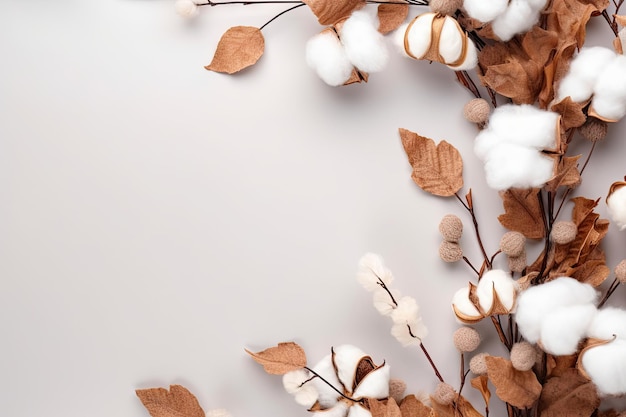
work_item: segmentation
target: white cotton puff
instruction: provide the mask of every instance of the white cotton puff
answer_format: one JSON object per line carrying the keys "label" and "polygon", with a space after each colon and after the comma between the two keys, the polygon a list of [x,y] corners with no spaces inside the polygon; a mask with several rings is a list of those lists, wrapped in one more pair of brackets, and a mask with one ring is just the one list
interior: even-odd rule
{"label": "white cotton puff", "polygon": [[475,68],[478,63],[478,53],[476,48],[474,42],[469,39],[468,38],[467,43],[466,55],[465,58],[461,64],[457,66],[447,66],[456,71],[470,70]]}
{"label": "white cotton puff", "polygon": [[469,286],[460,289],[453,295],[452,302],[453,307],[461,314],[467,317],[477,318],[483,316],[469,298],[469,290],[470,292]]}
{"label": "white cotton puff", "polygon": [[441,32],[439,43],[439,54],[444,58],[445,62],[454,62],[461,56],[463,40],[466,36],[464,32],[458,30],[458,27],[455,19],[449,16],[446,16],[444,22]]}
{"label": "white cotton puff", "polygon": [[[331,407],[337,403],[337,392],[319,378],[315,378],[308,382],[315,387],[319,395],[318,398],[319,403],[323,408],[327,408]],[[340,387],[340,383],[335,372],[332,361],[331,355],[327,355],[314,366],[313,370],[324,378],[332,385],[336,387]]]}
{"label": "white cotton puff", "polygon": [[338,86],[344,84],[350,77],[353,70],[353,66],[346,54],[341,43],[333,31],[324,31],[312,37],[306,44],[306,63],[313,69],[323,81],[332,86]]}
{"label": "white cotton puff", "polygon": [[502,270],[491,270],[484,274],[478,283],[476,292],[479,302],[481,308],[485,314],[489,313],[493,305],[494,301],[493,293],[494,289],[505,308],[510,311],[514,306],[516,290],[514,281],[508,273]]}
{"label": "white cotton puff", "polygon": [[[381,315],[385,316],[389,316],[393,311],[396,307],[388,292],[383,289],[379,289],[373,292],[373,304],[375,308]],[[401,298],[401,293],[397,290],[394,289],[390,291],[394,299],[397,300]]]}
{"label": "white cotton puff", "polygon": [[508,104],[496,108],[489,119],[488,129],[496,134],[504,141],[509,143],[531,147],[538,149],[552,149],[556,147],[556,141],[557,123],[560,116],[555,112],[542,110],[527,104],[518,105]]}
{"label": "white cotton puff", "polygon": [[626,186],[622,186],[613,191],[607,199],[607,208],[610,215],[613,221],[620,231],[626,230]]}
{"label": "white cotton puff", "polygon": [[477,136],[475,140],[474,147],[474,151],[477,157],[484,161],[488,156],[489,152],[493,149],[499,144],[504,142],[500,138],[492,129],[486,128],[481,131]]}
{"label": "white cotton puff", "polygon": [[582,356],[582,367],[595,385],[601,395],[621,395],[626,393],[626,340],[619,339],[612,342],[589,349]]}
{"label": "white cotton puff", "polygon": [[387,287],[391,284],[394,278],[392,273],[384,264],[383,258],[379,255],[372,253],[368,253],[359,260],[357,276],[357,281],[368,291],[375,291],[381,288],[379,282],[379,278]]}
{"label": "white cotton puff", "polygon": [[[329,409],[323,409],[319,411],[312,411],[313,415],[317,415],[320,417],[347,417],[349,409],[349,405],[346,402],[342,401],[337,403],[333,406],[327,407],[322,406]],[[338,394],[334,391],[333,391],[336,395]]]}
{"label": "white cotton puff", "polygon": [[585,304],[563,307],[551,312],[545,316],[541,325],[541,331],[540,340],[544,351],[557,356],[568,355],[575,353],[581,340],[585,337],[587,330],[597,311],[594,304]]}
{"label": "white cotton puff", "polygon": [[341,29],[340,38],[345,50],[346,55],[352,64],[359,69],[366,72],[377,72],[383,70],[386,66],[389,59],[389,56],[383,35],[377,29],[379,23],[377,15],[373,15],[366,10],[357,10],[346,20]]}
{"label": "white cotton puff", "polygon": [[419,338],[415,337],[409,331],[407,324],[394,324],[391,329],[391,333],[398,341],[401,345],[405,347],[413,345],[419,345],[421,342]]}
{"label": "white cotton puff", "polygon": [[605,308],[598,310],[588,329],[587,335],[590,337],[605,340],[610,340],[614,337],[621,339],[626,340],[626,310],[613,307],[605,307]]}
{"label": "white cotton puff", "polygon": [[541,187],[553,176],[554,164],[554,160],[533,149],[521,146],[504,143],[496,147],[489,152],[485,165],[486,180],[488,185],[492,188],[498,190],[505,190],[511,188],[526,188]]}
{"label": "white cotton puff", "polygon": [[492,27],[493,31],[501,40],[506,41],[510,40],[514,35],[525,32],[532,28],[537,22],[539,17],[539,12],[533,9],[526,0],[511,0],[506,10],[492,21]]}
{"label": "white cotton puff", "polygon": [[357,387],[352,394],[353,399],[358,399],[366,397],[380,399],[388,398],[389,394],[390,368],[387,364],[384,364],[369,373],[362,379]]}
{"label": "white cotton puff", "polygon": [[626,77],[623,76],[626,74],[626,56],[619,55],[603,70],[594,87],[594,96],[592,102],[592,109],[599,115],[607,119],[614,120],[620,120],[626,113]]}
{"label": "white cotton puff", "polygon": [[367,409],[360,403],[356,404],[354,404],[348,411],[348,413],[346,417],[372,417],[372,416],[371,412]]}
{"label": "white cotton puff", "polygon": [[483,22],[490,22],[503,13],[507,8],[508,4],[508,0],[463,0],[463,6],[469,16]]}
{"label": "white cotton puff", "polygon": [[419,307],[415,299],[409,296],[405,296],[398,300],[397,299],[398,304],[391,314],[391,317],[394,323],[399,324],[406,324],[415,321],[419,319]]}
{"label": "white cotton puff", "polygon": [[303,382],[310,378],[309,372],[303,369],[293,371],[285,373],[282,378],[283,386],[288,394],[294,394],[301,390]]}
{"label": "white cotton puff", "polygon": [[334,348],[334,361],[337,368],[337,372],[339,379],[345,387],[352,387],[355,379],[357,366],[361,359],[367,356],[362,350],[352,345],[345,344]]}
{"label": "white cotton puff", "polygon": [[409,29],[409,24],[403,25],[397,31],[398,34],[395,38],[395,42],[408,58],[409,55],[405,49],[405,35],[406,37],[406,43],[408,46],[410,54],[417,58],[421,58],[428,50],[431,43],[432,35],[432,24],[435,14],[433,13],[425,13],[417,17]]}
{"label": "white cotton puff", "polygon": [[618,120],[626,115],[626,102],[619,98],[609,97],[605,97],[598,94],[594,96],[591,106],[596,114],[601,117],[608,120]]}
{"label": "white cotton puff", "polygon": [[199,12],[199,9],[195,1],[190,0],[176,0],[174,6],[177,13],[181,16],[187,18],[191,18],[197,16]]}
{"label": "white cotton puff", "polygon": [[545,316],[549,313],[562,307],[576,305],[591,304],[595,304],[598,295],[595,289],[591,285],[582,283],[572,278],[566,277],[560,277],[544,284],[530,287],[518,295],[515,319],[521,333],[528,342],[535,343],[539,341],[541,336],[541,325]]}
{"label": "white cotton puff", "polygon": [[307,408],[311,408],[317,401],[319,395],[317,390],[314,385],[310,384],[305,384],[302,389],[294,394],[294,399],[298,404],[303,406]]}
{"label": "white cotton puff", "polygon": [[586,47],[581,49],[571,62],[567,73],[560,82],[558,88],[558,102],[568,96],[575,102],[583,102],[589,99],[593,94],[595,85],[599,78],[602,71],[615,59],[616,55],[614,51],[604,47]]}
{"label": "white cotton puff", "polygon": [[529,5],[532,9],[536,11],[540,11],[544,9],[548,1],[549,0],[526,0]]}

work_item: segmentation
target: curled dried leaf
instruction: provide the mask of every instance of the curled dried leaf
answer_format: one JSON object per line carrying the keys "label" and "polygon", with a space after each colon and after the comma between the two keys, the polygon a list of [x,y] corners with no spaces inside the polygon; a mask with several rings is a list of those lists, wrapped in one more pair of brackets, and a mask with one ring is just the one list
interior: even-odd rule
{"label": "curled dried leaf", "polygon": [[551,378],[544,384],[539,403],[539,409],[542,417],[559,417],[565,415],[569,417],[586,417],[592,415],[597,408],[599,407],[600,403],[595,386],[575,369],[569,368],[560,376]]}
{"label": "curled dried leaf", "polygon": [[486,407],[488,407],[491,396],[491,393],[488,387],[488,383],[489,379],[487,375],[481,375],[476,377],[471,380],[471,386],[478,390],[481,394],[484,400]]}
{"label": "curled dried leaf", "polygon": [[409,395],[404,398],[400,404],[400,410],[403,417],[433,417],[434,413],[433,409],[427,406],[415,397],[415,395]]}
{"label": "curled dried leaf", "polygon": [[211,63],[205,67],[205,69],[217,72],[232,74],[240,71],[250,66],[255,64],[264,53],[264,38],[259,28],[246,26],[237,26],[229,29],[222,35]]}
{"label": "curled dried leaf", "polygon": [[497,218],[505,228],[522,233],[526,237],[532,239],[540,239],[545,237],[545,228],[543,218],[543,212],[541,207],[539,189],[510,189],[501,193],[505,212]]}
{"label": "curled dried leaf", "polygon": [[538,381],[536,376],[531,370],[521,371],[514,368],[511,361],[502,358],[491,356],[485,358],[487,366],[489,379],[496,388],[496,395],[502,400],[518,408],[527,408],[533,405],[537,401],[542,390],[542,386]]}
{"label": "curled dried leaf", "polygon": [[318,22],[322,25],[331,25],[348,18],[353,11],[361,8],[366,4],[365,0],[347,0],[343,1],[329,0],[304,0],[303,2],[309,7],[318,19]]}
{"label": "curled dried leaf", "polygon": [[409,12],[409,4],[380,4],[378,7],[378,12],[379,24],[378,31],[383,34],[386,34],[395,30],[406,20]]}
{"label": "curled dried leaf", "polygon": [[205,417],[205,413],[199,404],[196,398],[191,392],[181,385],[171,385],[169,390],[162,388],[140,389],[136,390],[136,394],[152,417]]}
{"label": "curled dried leaf", "polygon": [[306,356],[304,351],[300,346],[293,342],[287,342],[285,343],[279,343],[278,346],[269,348],[260,352],[254,353],[246,349],[246,352],[258,363],[262,365],[268,374],[282,375],[292,371],[304,368],[306,365]]}

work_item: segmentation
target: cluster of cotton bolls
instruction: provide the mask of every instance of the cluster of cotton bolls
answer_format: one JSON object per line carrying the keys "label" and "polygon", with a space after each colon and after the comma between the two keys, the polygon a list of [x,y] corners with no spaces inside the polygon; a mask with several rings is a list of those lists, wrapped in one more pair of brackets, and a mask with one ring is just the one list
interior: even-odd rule
{"label": "cluster of cotton bolls", "polygon": [[626,229],[626,177],[624,182],[617,182],[612,185],[608,196],[607,197],[606,202],[609,213],[617,226],[622,231]]}
{"label": "cluster of cotton bolls", "polygon": [[497,190],[505,190],[511,188],[528,188],[541,187],[553,176],[554,168],[554,160],[540,151],[556,148],[559,117],[557,113],[539,109],[530,105],[518,105],[509,104],[498,107],[490,116],[488,126],[477,135],[474,148],[476,155],[485,162],[486,179],[489,186]]}
{"label": "cluster of cotton bolls", "polygon": [[393,322],[391,333],[403,346],[420,345],[422,339],[427,336],[428,331],[422,320],[417,302],[414,298],[407,296],[401,296],[398,290],[389,287],[393,279],[393,274],[384,264],[383,259],[378,255],[370,253],[362,257],[359,263],[357,279],[365,289],[373,293],[373,300],[374,306],[381,315],[390,317]]}
{"label": "cluster of cotton bolls", "polygon": [[378,30],[379,21],[376,13],[369,9],[355,10],[348,19],[338,28],[328,28],[311,38],[306,44],[306,62],[313,69],[323,81],[332,86],[340,86],[349,80],[355,68],[366,73],[378,72],[384,69],[388,61],[389,56],[383,35]]}
{"label": "cluster of cotton bolls", "polygon": [[507,272],[503,270],[495,269],[486,272],[480,279],[478,285],[471,284],[467,287],[459,289],[454,295],[452,301],[452,307],[457,318],[464,323],[476,323],[484,318],[494,314],[507,314],[512,311],[515,306],[517,291],[515,282]]}
{"label": "cluster of cotton bolls", "polygon": [[547,0],[463,0],[463,7],[469,16],[484,23],[491,23],[493,31],[501,40],[508,41],[517,34],[523,33],[529,30],[538,22],[541,12],[546,6]]}
{"label": "cluster of cotton bolls", "polygon": [[558,89],[557,100],[561,100],[568,96],[575,102],[582,103],[591,99],[591,104],[589,114],[607,121],[616,121],[626,115],[626,79],[624,75],[626,71],[626,56],[616,53],[609,48],[595,47],[582,48],[579,53],[571,62],[568,72],[560,82]]}

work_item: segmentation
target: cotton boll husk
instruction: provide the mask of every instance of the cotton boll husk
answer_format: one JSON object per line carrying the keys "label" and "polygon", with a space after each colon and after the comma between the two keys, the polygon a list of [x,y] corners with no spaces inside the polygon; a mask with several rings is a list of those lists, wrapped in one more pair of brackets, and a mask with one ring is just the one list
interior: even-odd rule
{"label": "cotton boll husk", "polygon": [[358,386],[352,394],[353,398],[358,399],[358,398],[367,397],[381,399],[388,397],[389,393],[390,367],[386,364],[383,365],[367,374],[361,381]]}
{"label": "cotton boll husk", "polygon": [[469,287],[464,287],[460,289],[453,295],[452,302],[453,307],[461,314],[467,317],[478,318],[483,316],[469,298]]}
{"label": "cotton boll husk", "polygon": [[537,22],[539,17],[538,11],[533,10],[526,0],[511,0],[508,7],[505,12],[496,17],[492,22],[492,28],[494,33],[503,41],[509,41],[514,35],[525,32],[532,28]]}
{"label": "cotton boll husk", "polygon": [[[376,309],[380,314],[384,316],[389,316],[396,307],[388,292],[383,289],[379,289],[374,292],[373,297],[373,304]],[[401,298],[401,293],[395,289],[391,291],[392,296],[397,300]]]}
{"label": "cotton boll husk", "polygon": [[508,273],[502,270],[491,270],[484,274],[478,283],[476,292],[478,297],[480,306],[485,314],[489,313],[494,303],[494,297],[493,295],[494,289],[500,301],[506,309],[510,311],[514,306],[516,290],[514,281]]}
{"label": "cotton boll husk", "polygon": [[374,16],[366,10],[357,10],[346,20],[341,29],[340,38],[347,56],[351,63],[359,69],[368,72],[377,72],[382,70],[386,67],[389,57],[384,38],[382,34],[376,30],[379,24],[377,16]]}
{"label": "cotton boll husk", "polygon": [[468,38],[467,43],[466,55],[465,58],[461,64],[455,67],[449,66],[448,67],[456,71],[470,70],[475,68],[478,63],[478,55],[477,50],[474,43]]}
{"label": "cotton boll husk", "polygon": [[609,343],[595,347],[586,350],[582,356],[582,366],[587,375],[589,376],[601,395],[621,395],[626,393],[626,340],[619,339]]}
{"label": "cotton boll husk", "polygon": [[545,352],[558,356],[574,354],[578,349],[579,342],[585,337],[587,330],[597,311],[596,307],[592,303],[572,306],[565,306],[551,312],[544,317],[541,326],[540,342]]}
{"label": "cotton boll husk", "polygon": [[359,266],[357,274],[357,280],[367,291],[375,291],[381,288],[379,282],[379,278],[387,287],[392,283],[394,278],[392,273],[384,264],[383,258],[376,254],[368,253],[359,260]]}
{"label": "cotton boll husk", "polygon": [[613,191],[613,192],[607,199],[607,208],[610,215],[612,219],[615,224],[619,229],[621,231],[626,229],[626,186],[622,186]]}
{"label": "cotton boll husk", "polygon": [[502,144],[491,150],[485,163],[485,170],[487,183],[492,188],[498,190],[505,190],[511,188],[526,188],[541,187],[553,176],[554,166],[554,160],[551,158],[542,154],[536,150],[517,145],[507,144]]}
{"label": "cotton boll husk", "polygon": [[496,133],[502,140],[510,143],[528,147],[533,147],[537,149],[553,149],[556,145],[556,132],[559,115],[555,112],[542,110],[528,104],[518,105],[509,104],[497,108],[493,113],[489,121],[489,129]]}
{"label": "cotton boll husk", "polygon": [[507,9],[508,4],[508,0],[464,0],[463,5],[464,8],[470,17],[474,18],[482,22],[489,22],[493,20]]}
{"label": "cotton boll husk", "polygon": [[541,332],[541,324],[545,316],[550,312],[564,306],[587,304],[592,304],[596,302],[598,295],[596,291],[591,285],[581,283],[573,278],[565,277],[561,277],[544,284],[530,287],[519,294],[517,298],[515,318],[521,333],[528,342],[535,343],[540,340]]}
{"label": "cotton boll husk", "polygon": [[338,86],[344,84],[351,76],[353,69],[353,65],[349,60],[337,36],[331,31],[325,31],[316,35],[309,40],[306,45],[306,63],[313,69],[323,81],[332,86]]}
{"label": "cotton boll husk", "polygon": [[357,366],[361,359],[367,356],[362,350],[352,345],[342,345],[334,348],[334,361],[337,368],[337,373],[340,380],[345,387],[352,387],[355,379]]}
{"label": "cotton boll husk", "polygon": [[404,51],[405,45],[405,35],[407,40],[406,45],[408,46],[409,52],[405,51],[406,56],[410,56],[408,52],[417,58],[421,58],[428,50],[431,42],[431,28],[435,13],[426,13],[417,17],[410,28],[407,26],[405,30],[401,32],[402,36],[396,38],[396,42],[400,42],[401,47]]}
{"label": "cotton boll husk", "polygon": [[[337,403],[337,392],[319,378],[314,378],[308,383],[313,385],[319,394],[318,399],[320,405],[325,408],[331,407]],[[327,355],[319,362],[315,366],[313,370],[324,378],[333,386],[340,386],[340,383],[336,375],[332,362],[331,355]]]}
{"label": "cotton boll husk", "polygon": [[626,311],[615,307],[606,307],[597,311],[597,313],[589,326],[587,335],[590,337],[605,340],[611,340],[614,336],[620,339],[626,340]]}

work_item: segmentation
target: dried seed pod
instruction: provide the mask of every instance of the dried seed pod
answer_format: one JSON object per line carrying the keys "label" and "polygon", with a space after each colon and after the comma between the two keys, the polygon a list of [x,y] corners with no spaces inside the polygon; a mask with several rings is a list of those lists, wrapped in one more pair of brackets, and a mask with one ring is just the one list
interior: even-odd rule
{"label": "dried seed pod", "polygon": [[608,124],[604,121],[597,119],[593,117],[589,117],[583,125],[579,127],[579,131],[582,136],[586,139],[592,142],[596,142],[601,140],[605,138],[607,134],[608,130]]}
{"label": "dried seed pod", "polygon": [[500,250],[507,255],[511,257],[518,257],[523,253],[525,249],[526,237],[522,233],[514,231],[509,231],[502,236],[500,243]]}
{"label": "dried seed pod", "polygon": [[510,357],[513,367],[518,370],[522,371],[526,371],[532,368],[536,362],[537,358],[537,352],[534,346],[527,342],[520,342],[513,345],[510,353]]}
{"label": "dried seed pod", "polygon": [[456,348],[461,352],[471,352],[477,349],[481,341],[480,334],[475,329],[470,327],[465,326],[456,330],[453,335],[453,341]]}
{"label": "dried seed pod", "polygon": [[442,236],[446,241],[451,242],[458,242],[462,235],[463,229],[463,224],[461,220],[457,215],[449,214],[444,216],[441,220],[439,224],[439,230]]}
{"label": "dried seed pod", "polygon": [[398,379],[391,379],[389,382],[389,397],[393,398],[397,402],[395,403],[400,403],[402,400],[407,387],[406,383],[402,380]]}
{"label": "dried seed pod", "polygon": [[514,257],[510,256],[509,258],[508,256],[508,262],[509,270],[513,272],[516,272],[520,273],[524,271],[524,270],[527,266],[527,258],[526,253],[524,250],[521,255]]}
{"label": "dried seed pod", "polygon": [[487,374],[487,365],[485,359],[486,357],[490,356],[488,353],[484,352],[476,355],[472,357],[469,364],[471,372],[477,375],[483,375]]}
{"label": "dried seed pod", "polygon": [[576,224],[571,221],[561,221],[554,223],[551,233],[551,238],[555,243],[563,245],[570,243],[575,239],[578,231]]}
{"label": "dried seed pod", "polygon": [[617,265],[614,272],[617,279],[620,283],[625,284],[626,282],[626,259],[624,259]]}
{"label": "dried seed pod", "polygon": [[432,12],[437,13],[443,15],[449,15],[451,16],[455,14],[456,10],[460,9],[462,5],[462,0],[430,0],[429,5]]}
{"label": "dried seed pod", "polygon": [[457,394],[454,388],[450,385],[442,382],[443,383],[439,383],[433,394],[433,400],[440,404],[445,405],[452,404],[457,397]]}
{"label": "dried seed pod", "polygon": [[473,123],[479,124],[483,124],[488,120],[491,110],[490,106],[487,101],[481,98],[476,98],[469,101],[464,107],[464,115],[465,119]]}
{"label": "dried seed pod", "polygon": [[462,249],[458,243],[454,242],[443,241],[439,248],[439,255],[441,259],[445,262],[451,263],[459,261],[463,258],[463,253]]}

